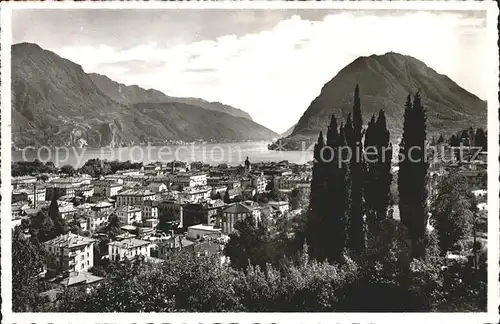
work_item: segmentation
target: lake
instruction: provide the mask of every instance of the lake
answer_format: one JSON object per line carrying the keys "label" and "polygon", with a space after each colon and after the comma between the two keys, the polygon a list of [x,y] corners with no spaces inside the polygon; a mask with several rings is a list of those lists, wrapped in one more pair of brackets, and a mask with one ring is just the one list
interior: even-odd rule
{"label": "lake", "polygon": [[225,163],[229,165],[238,165],[243,163],[247,156],[251,162],[265,162],[287,160],[292,163],[302,164],[312,160],[313,156],[313,151],[271,151],[267,149],[268,142],[243,142],[239,143],[203,144],[170,145],[160,146],[138,146],[114,148],[84,148],[68,147],[50,148],[44,147],[37,149],[29,148],[19,151],[12,151],[12,161],[32,161],[36,158],[43,162],[51,161],[58,167],[69,164],[75,167],[80,167],[88,160],[94,158],[112,160],[140,162],[144,164],[157,161],[168,162],[174,160],[191,162],[200,161],[213,165]]}

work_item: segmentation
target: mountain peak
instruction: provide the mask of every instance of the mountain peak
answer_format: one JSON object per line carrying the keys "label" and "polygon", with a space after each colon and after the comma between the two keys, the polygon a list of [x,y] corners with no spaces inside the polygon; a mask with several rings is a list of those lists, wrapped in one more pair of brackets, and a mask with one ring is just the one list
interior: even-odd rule
{"label": "mountain peak", "polygon": [[43,50],[39,45],[35,43],[25,42],[20,42],[22,43],[17,43],[12,45],[13,50],[14,49],[17,49],[22,48],[26,50],[26,49],[41,50],[39,51]]}
{"label": "mountain peak", "polygon": [[462,88],[445,75],[440,74],[421,61],[411,56],[390,51],[384,54],[376,54],[359,57],[346,66],[334,77],[323,86],[319,95],[314,99],[297,124],[290,137],[304,136],[311,138],[315,138],[320,130],[326,129],[329,117],[333,112],[339,119],[345,119],[352,110],[353,100],[353,92],[356,84],[359,84],[363,118],[365,122],[382,108],[386,113],[388,126],[393,136],[401,133],[404,101],[409,93],[413,94],[420,90],[426,108],[428,112],[428,133],[438,132],[447,135],[470,126],[477,126],[484,127],[486,122],[486,103]]}

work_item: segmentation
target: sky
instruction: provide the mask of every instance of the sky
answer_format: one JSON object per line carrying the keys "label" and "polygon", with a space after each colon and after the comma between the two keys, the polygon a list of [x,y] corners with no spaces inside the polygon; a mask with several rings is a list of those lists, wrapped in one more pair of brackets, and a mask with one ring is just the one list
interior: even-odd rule
{"label": "sky", "polygon": [[202,98],[206,100],[222,102],[248,112],[255,121],[281,134],[296,123],[327,81],[333,78],[340,70],[358,57],[385,53],[391,51],[415,57],[440,73],[445,74],[467,90],[485,100],[487,86],[486,19],[485,12],[461,11],[361,11],[300,9],[296,10],[228,9],[182,10],[144,10],[49,9],[27,10],[13,10],[12,22],[13,43],[30,42],[81,65],[85,71],[103,74],[121,83],[159,90],[170,96]]}

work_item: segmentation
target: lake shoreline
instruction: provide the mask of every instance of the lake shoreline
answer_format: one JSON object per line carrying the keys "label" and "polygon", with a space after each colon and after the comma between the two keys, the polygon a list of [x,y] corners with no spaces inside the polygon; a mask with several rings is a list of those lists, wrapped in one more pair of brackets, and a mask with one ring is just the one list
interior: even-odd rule
{"label": "lake shoreline", "polygon": [[102,160],[110,160],[140,162],[147,164],[152,162],[187,161],[198,161],[212,165],[225,164],[234,166],[242,164],[247,157],[253,162],[267,162],[287,160],[294,163],[304,164],[312,159],[312,152],[306,151],[274,151],[268,149],[268,142],[262,141],[258,142],[236,142],[230,143],[167,145],[159,146],[136,146],[112,148],[108,147],[100,148],[90,148],[62,147],[52,148],[44,147],[18,151],[12,150],[12,162],[39,160],[43,162],[52,161],[57,167],[68,164],[79,168],[89,159],[98,158]]}

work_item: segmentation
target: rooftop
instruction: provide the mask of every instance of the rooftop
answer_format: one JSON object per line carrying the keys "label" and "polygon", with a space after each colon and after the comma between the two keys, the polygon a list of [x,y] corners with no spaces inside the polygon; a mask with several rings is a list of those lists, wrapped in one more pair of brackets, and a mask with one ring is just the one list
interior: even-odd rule
{"label": "rooftop", "polygon": [[195,193],[202,192],[211,191],[211,187],[207,186],[200,186],[198,187],[184,187],[182,191],[182,193]]}
{"label": "rooftop", "polygon": [[69,234],[62,235],[46,242],[44,244],[55,246],[62,248],[71,248],[75,247],[88,245],[96,241],[92,239],[87,237],[80,236],[76,234],[71,233],[67,233]]}
{"label": "rooftop", "polygon": [[197,225],[189,226],[188,229],[202,230],[207,231],[220,232],[221,230],[221,228],[214,228],[214,226],[210,225],[199,224]]}
{"label": "rooftop", "polygon": [[60,284],[67,287],[75,285],[84,283],[85,284],[89,284],[97,282],[103,280],[104,278],[97,276],[87,272],[78,272],[80,273],[70,275],[69,277],[65,278],[58,283]]}
{"label": "rooftop", "polygon": [[119,212],[134,212],[141,211],[141,209],[137,207],[133,206],[125,205],[127,206],[122,206],[118,207],[116,211]]}
{"label": "rooftop", "polygon": [[253,209],[252,207],[245,206],[244,204],[237,202],[235,203],[230,205],[222,210],[223,213],[239,214],[242,213],[250,213],[254,210]]}
{"label": "rooftop", "polygon": [[96,208],[107,208],[112,207],[112,204],[108,202],[104,201],[99,201],[101,202],[97,202],[94,206]]}
{"label": "rooftop", "polygon": [[117,194],[117,196],[145,196],[154,195],[156,194],[150,191],[151,190],[144,189],[140,188],[142,189],[129,189],[124,191]]}
{"label": "rooftop", "polygon": [[284,205],[288,205],[288,202],[286,201],[269,201],[268,204],[271,205],[280,206]]}
{"label": "rooftop", "polygon": [[120,248],[127,249],[131,249],[151,244],[149,243],[151,242],[141,240],[134,238],[127,238],[120,241],[114,241],[109,243],[110,246],[114,246]]}
{"label": "rooftop", "polygon": [[166,245],[170,247],[171,244],[173,244],[173,248],[178,248],[182,246],[184,248],[192,245],[195,243],[192,241],[188,240],[181,236],[174,236],[162,241],[158,242],[158,246],[164,246]]}

